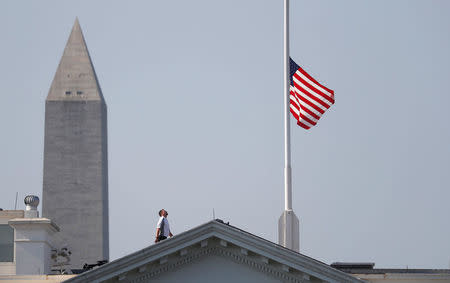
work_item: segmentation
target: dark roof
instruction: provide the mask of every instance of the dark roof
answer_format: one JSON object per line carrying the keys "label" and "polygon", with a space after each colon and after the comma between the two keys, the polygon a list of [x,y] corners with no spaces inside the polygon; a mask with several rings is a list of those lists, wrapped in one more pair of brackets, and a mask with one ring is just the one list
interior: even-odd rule
{"label": "dark roof", "polygon": [[375,265],[375,263],[367,262],[335,262],[330,265],[330,266],[337,269],[373,269],[373,268]]}

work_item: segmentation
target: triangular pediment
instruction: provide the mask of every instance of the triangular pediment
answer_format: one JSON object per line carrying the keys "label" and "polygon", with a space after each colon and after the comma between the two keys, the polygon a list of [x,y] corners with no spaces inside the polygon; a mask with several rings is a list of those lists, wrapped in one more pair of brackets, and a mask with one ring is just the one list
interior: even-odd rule
{"label": "triangular pediment", "polygon": [[210,282],[213,277],[215,282],[355,282],[364,282],[356,278],[333,268],[328,265],[256,236],[232,226],[216,221],[212,221],[180,234],[170,239],[166,240],[80,275],[66,282]]}

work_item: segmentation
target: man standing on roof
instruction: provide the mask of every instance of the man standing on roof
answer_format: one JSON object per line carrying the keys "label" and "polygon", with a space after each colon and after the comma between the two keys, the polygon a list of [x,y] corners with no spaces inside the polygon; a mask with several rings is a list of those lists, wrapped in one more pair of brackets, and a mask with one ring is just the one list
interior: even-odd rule
{"label": "man standing on roof", "polygon": [[172,237],[173,235],[170,230],[170,228],[169,223],[167,219],[168,213],[166,210],[162,209],[158,213],[160,217],[157,226],[155,243],[167,239],[168,236]]}

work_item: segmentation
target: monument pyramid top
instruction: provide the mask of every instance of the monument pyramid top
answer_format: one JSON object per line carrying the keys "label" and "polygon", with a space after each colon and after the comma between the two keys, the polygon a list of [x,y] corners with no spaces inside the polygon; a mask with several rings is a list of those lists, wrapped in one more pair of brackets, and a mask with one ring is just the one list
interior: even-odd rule
{"label": "monument pyramid top", "polygon": [[103,100],[103,96],[86,44],[79,22],[77,17],[74,24],[69,38],[65,47],[64,51],[47,97],[46,101],[72,101]]}

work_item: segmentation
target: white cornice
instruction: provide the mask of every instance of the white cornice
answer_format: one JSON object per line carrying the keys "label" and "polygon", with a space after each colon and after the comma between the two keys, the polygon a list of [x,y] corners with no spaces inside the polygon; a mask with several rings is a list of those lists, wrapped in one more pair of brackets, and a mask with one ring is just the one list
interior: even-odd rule
{"label": "white cornice", "polygon": [[44,227],[48,229],[49,231],[54,232],[59,232],[60,228],[51,220],[47,218],[13,218],[15,219],[10,219],[8,222],[9,225],[15,228],[25,228],[32,229],[35,227]]}
{"label": "white cornice", "polygon": [[393,272],[393,273],[386,272],[386,273],[371,274],[365,273],[367,274],[351,274],[359,278],[369,280],[374,280],[374,279],[378,280],[382,279],[384,280],[388,279],[393,280],[409,280],[413,282],[415,281],[438,280],[445,280],[446,283],[450,278],[450,274],[446,273],[431,273],[433,274],[427,273],[397,273]]}

